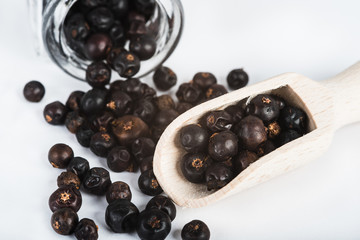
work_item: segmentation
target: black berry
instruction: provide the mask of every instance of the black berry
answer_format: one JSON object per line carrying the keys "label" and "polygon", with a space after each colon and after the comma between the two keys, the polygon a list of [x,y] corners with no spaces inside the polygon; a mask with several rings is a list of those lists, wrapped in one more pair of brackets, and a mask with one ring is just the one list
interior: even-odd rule
{"label": "black berry", "polygon": [[153,209],[158,209],[164,212],[170,217],[171,221],[172,221],[175,219],[176,215],[176,208],[173,202],[167,197],[160,195],[153,197],[147,204],[146,206],[146,210]]}
{"label": "black berry", "polygon": [[110,82],[111,74],[111,70],[109,66],[103,62],[99,61],[101,62],[94,62],[87,67],[86,74],[86,80],[87,82],[90,86],[98,88],[102,88]]}
{"label": "black berry", "polygon": [[183,127],[180,131],[180,142],[184,149],[188,152],[194,153],[198,152],[202,152],[207,149],[209,139],[209,135],[207,131],[199,125],[193,124]]}
{"label": "black berry", "polygon": [[161,240],[165,239],[170,232],[171,230],[171,220],[169,216],[165,213],[162,211],[158,209],[148,209],[150,210],[145,210],[139,214],[138,221],[137,220],[136,230],[139,237],[144,240]]}
{"label": "black berry", "polygon": [[65,123],[65,121],[68,110],[61,102],[57,101],[55,101],[45,106],[43,113],[43,115],[45,119],[49,124],[56,125],[61,125]]}
{"label": "black berry", "polygon": [[40,102],[43,97],[45,93],[45,89],[43,85],[38,81],[29,81],[25,86],[23,90],[23,94],[26,99],[31,102]]}
{"label": "black berry", "polygon": [[246,86],[248,84],[249,78],[247,73],[242,69],[234,69],[229,73],[227,77],[227,81],[229,88],[234,90],[239,89]]}
{"label": "black berry", "polygon": [[208,227],[203,221],[199,220],[192,220],[192,221],[186,224],[183,228],[181,232],[181,236],[182,240],[209,240],[210,238],[210,231]]}
{"label": "black berry", "polygon": [[177,76],[170,68],[162,66],[157,69],[156,70],[153,76],[153,80],[156,87],[158,89],[161,91],[166,91],[176,85],[177,81]]}
{"label": "black berry", "polygon": [[109,204],[107,208],[106,207],[105,218],[106,223],[114,233],[129,233],[135,229],[139,213],[138,208],[132,203],[128,200],[124,199],[117,199]]}
{"label": "black berry", "polygon": [[95,167],[96,168],[91,168],[87,173],[84,178],[83,183],[84,190],[85,190],[90,193],[97,195],[104,195],[107,191],[111,184],[110,176],[108,171],[107,170],[103,168]]}
{"label": "black berry", "polygon": [[109,188],[106,194],[106,199],[109,204],[118,199],[125,199],[131,201],[132,195],[129,185],[124,182],[120,181],[119,181],[112,183],[112,184]]}
{"label": "black berry", "polygon": [[137,56],[138,56],[140,60],[147,60],[149,59],[155,54],[157,45],[155,40],[153,36],[147,35],[141,35],[131,40],[129,48],[131,52],[132,52]]}
{"label": "black berry", "polygon": [[84,178],[87,172],[90,168],[89,166],[89,162],[85,159],[81,157],[74,157],[69,163],[67,167],[67,171],[75,173],[79,178],[82,181]]}
{"label": "black berry", "polygon": [[141,191],[145,194],[151,196],[155,196],[161,194],[163,191],[156,178],[152,169],[147,171],[146,171],[141,174],[138,180],[138,185]]}
{"label": "black berry", "polygon": [[59,168],[63,169],[67,167],[69,163],[72,159],[74,156],[73,150],[68,145],[59,143],[60,144],[56,144],[51,147],[48,153],[48,159],[51,164],[54,168]]}
{"label": "black berry", "polygon": [[74,232],[75,237],[79,240],[97,240],[98,238],[98,228],[94,221],[90,219],[86,218],[84,218],[80,220],[75,229]]}
{"label": "black berry", "polygon": [[79,190],[71,186],[62,186],[64,187],[60,187],[54,192],[53,192],[49,198],[49,206],[52,212],[62,208],[70,208],[76,212],[79,210],[82,204],[82,197]]}
{"label": "black berry", "polygon": [[52,214],[51,221],[51,222],[52,227],[56,233],[63,235],[69,235],[74,232],[75,228],[78,223],[78,217],[77,213],[73,210],[69,208],[61,208],[56,211]]}

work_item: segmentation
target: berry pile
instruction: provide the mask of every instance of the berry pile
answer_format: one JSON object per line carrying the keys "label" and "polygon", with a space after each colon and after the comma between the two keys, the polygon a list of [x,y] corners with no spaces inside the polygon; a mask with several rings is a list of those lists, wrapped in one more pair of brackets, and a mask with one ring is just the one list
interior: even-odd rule
{"label": "berry pile", "polygon": [[153,16],[156,6],[155,0],[149,0],[145,1],[141,0],[83,0],[75,2],[68,13],[64,22],[64,33],[68,46],[80,57],[92,61],[101,61],[106,60],[110,67],[121,75],[120,76],[128,78],[134,76],[139,70],[141,61],[150,59],[156,52],[157,46],[155,33],[148,28],[147,23],[149,19]]}
{"label": "berry pile", "polygon": [[181,158],[181,169],[184,176],[187,180],[193,183],[201,183],[206,184],[209,191],[220,189],[230,182],[233,178],[262,156],[269,153],[279,147],[307,133],[307,115],[303,110],[289,105],[281,98],[275,95],[261,94],[253,98],[247,105],[242,101],[234,105],[229,106],[222,110],[211,111],[204,114],[198,123],[185,126],[180,131],[180,142],[182,146],[187,153]]}
{"label": "berry pile", "polygon": [[[94,195],[105,196],[109,204],[105,212],[105,222],[114,233],[128,233],[136,230],[140,239],[165,239],[171,229],[171,221],[175,218],[176,208],[169,198],[160,195],[163,191],[156,179],[153,170],[153,157],[157,141],[167,126],[180,114],[201,103],[227,93],[226,88],[218,83],[214,75],[207,72],[198,72],[190,82],[181,84],[176,92],[178,100],[177,104],[170,95],[165,94],[160,96],[156,96],[156,90],[136,78],[128,78],[124,80],[117,80],[110,83],[111,75],[111,63],[102,61],[95,61],[87,67],[86,76],[86,81],[93,88],[86,92],[76,90],[70,94],[65,104],[55,101],[46,105],[43,112],[44,120],[52,125],[65,125],[68,130],[75,135],[79,144],[90,149],[94,154],[102,158],[106,158],[108,168],[114,172],[135,172],[140,168],[141,174],[138,180],[138,187],[146,195],[154,196],[147,205],[145,210],[141,212],[131,201],[132,196],[129,186],[124,182],[111,182],[109,170],[99,167],[90,168],[89,163],[85,158],[75,157],[71,148],[64,144],[56,144],[50,149],[48,158],[53,168],[68,169],[59,175],[57,180],[58,188],[49,198],[49,206],[53,214],[51,220],[52,227],[59,234],[68,235],[73,233],[77,239],[98,239],[98,228],[93,220],[84,217],[80,222],[77,213],[82,204],[82,198],[80,190]],[[196,219],[184,226],[181,234],[183,240],[202,239],[206,240],[210,238],[210,232],[206,224]],[[176,85],[177,76],[169,67],[159,67],[153,75],[154,86],[162,91],[166,91]],[[26,85],[24,89],[24,96],[30,101],[40,101],[44,95],[46,89],[37,82]],[[232,88],[238,88],[247,84],[248,76],[242,69],[234,73],[230,73],[227,79]]]}
{"label": "berry pile", "polygon": [[[58,189],[51,194],[48,201],[50,210],[53,212],[51,219],[51,225],[55,232],[62,235],[67,235],[74,234],[77,239],[82,240],[94,240],[98,239],[98,227],[93,220],[86,218],[80,220],[77,213],[82,205],[82,196],[80,190],[98,196],[105,196],[108,203],[105,213],[105,221],[108,227],[115,233],[129,233],[136,231],[140,239],[147,240],[158,240],[165,239],[171,230],[171,222],[176,218],[176,208],[173,202],[168,198],[158,194],[162,192],[153,192],[154,197],[148,202],[144,210],[141,213],[135,204],[131,203],[132,195],[129,185],[122,181],[112,182],[109,173],[106,169],[98,167],[90,168],[89,162],[85,159],[80,157],[74,157],[73,151],[68,145],[62,144],[56,144],[49,150],[48,159],[51,165],[56,168],[67,169],[58,176],[57,181]],[[197,220],[195,220],[183,227],[182,234],[182,239],[187,240],[193,239],[198,236],[202,239],[209,239],[210,233],[206,224]],[[147,179],[142,184],[145,188],[156,180],[152,179]]]}

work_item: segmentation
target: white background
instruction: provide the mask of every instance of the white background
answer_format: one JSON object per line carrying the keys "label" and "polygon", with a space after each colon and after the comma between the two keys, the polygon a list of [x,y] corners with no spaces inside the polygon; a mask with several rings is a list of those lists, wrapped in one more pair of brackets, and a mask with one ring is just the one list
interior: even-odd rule
{"label": "white background", "polygon": [[[180,43],[175,52],[166,64],[176,72],[180,82],[187,81],[198,71],[212,71],[223,84],[228,72],[234,68],[243,67],[250,74],[250,85],[283,72],[297,72],[319,81],[332,76],[360,59],[360,2],[356,0],[222,0],[183,0],[186,17],[184,33]],[[47,59],[38,59],[33,50],[25,0],[0,0],[0,169],[0,239],[75,239],[58,235],[50,227],[51,212],[47,203],[49,195],[57,188],[56,179],[61,171],[50,166],[47,159],[47,151],[54,143],[63,142],[73,147],[75,155],[87,158],[92,166],[106,166],[105,161],[95,156],[77,143],[75,138],[62,127],[51,126],[43,120],[42,111],[46,103],[56,100],[65,101],[72,90],[87,90],[89,86],[68,76]],[[302,239],[360,239],[360,165],[359,148],[360,124],[353,124],[338,131],[328,151],[324,156],[302,168],[208,207],[200,209],[179,209],[168,239],[180,239],[180,231],[183,225],[193,219],[200,219],[206,222],[210,228],[213,239]],[[136,239],[136,235],[122,235],[110,233],[104,221],[106,199],[83,194],[83,205],[78,213],[80,218],[86,217],[94,219],[99,227],[100,239]],[[45,86],[47,91],[43,100],[37,104],[26,102],[22,95],[22,90],[25,83],[33,79],[40,80]],[[121,180],[130,183],[133,194],[133,201],[141,211],[150,198],[140,193],[137,186],[138,174],[121,173],[117,174],[111,172],[112,181]],[[151,83],[150,77],[143,80]]]}

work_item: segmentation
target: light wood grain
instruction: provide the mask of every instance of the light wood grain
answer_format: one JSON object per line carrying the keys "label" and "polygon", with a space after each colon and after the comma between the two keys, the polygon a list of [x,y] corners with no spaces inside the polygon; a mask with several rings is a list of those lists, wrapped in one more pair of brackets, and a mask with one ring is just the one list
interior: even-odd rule
{"label": "light wood grain", "polygon": [[[360,120],[360,108],[356,105],[357,94],[360,90],[360,63],[357,63],[346,71],[321,84],[301,75],[294,73],[287,73],[274,77],[262,82],[227,94],[197,106],[182,114],[170,124],[161,137],[157,145],[154,157],[154,172],[163,190],[177,205],[185,207],[202,207],[242,191],[299,167],[317,158],[328,148],[335,130],[343,125]],[[186,125],[197,122],[204,113],[213,110],[222,109],[243,99],[254,97],[261,93],[274,93],[286,99],[290,104],[301,108],[306,111],[310,119],[309,133],[289,143],[262,157],[243,171],[239,175],[223,188],[215,192],[208,192],[205,185],[189,183],[182,175],[179,164],[181,158],[185,153],[179,145],[179,129]]]}

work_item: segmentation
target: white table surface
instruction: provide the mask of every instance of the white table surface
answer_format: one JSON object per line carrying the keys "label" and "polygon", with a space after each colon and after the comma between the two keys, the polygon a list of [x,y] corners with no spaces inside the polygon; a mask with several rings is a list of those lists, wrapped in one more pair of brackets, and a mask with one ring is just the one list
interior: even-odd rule
{"label": "white table surface", "polygon": [[[195,0],[182,0],[186,14],[185,29],[180,44],[166,64],[176,72],[180,82],[189,81],[197,71],[212,71],[222,83],[230,69],[242,67],[250,74],[250,85],[283,72],[299,72],[315,80],[327,79],[360,59],[360,2],[356,0],[271,0]],[[78,144],[74,136],[61,127],[55,127],[45,123],[42,114],[43,107],[51,101],[58,100],[64,102],[71,91],[90,89],[84,83],[73,79],[64,73],[47,58],[38,58],[33,50],[25,0],[0,0],[0,160],[1,164],[0,183],[0,239],[75,239],[58,235],[50,227],[51,212],[48,206],[48,197],[56,188],[56,178],[62,171],[52,168],[47,159],[47,151],[54,143],[63,142],[68,144],[74,149],[75,155],[87,158],[92,166],[106,166],[105,162]],[[197,209],[179,209],[168,239],[180,239],[180,232],[184,224],[193,219],[201,219],[207,223],[211,231],[211,239],[300,239],[360,239],[360,168],[359,143],[360,124],[354,124],[338,130],[329,149],[323,157],[297,170],[205,208]],[[83,205],[78,213],[80,218],[86,217],[94,219],[99,227],[100,239],[137,239],[136,233],[121,235],[109,232],[104,220],[104,212],[107,205],[105,199],[83,194]],[[139,192],[137,185],[138,174],[111,172],[112,181],[123,180],[130,184],[133,195],[133,201],[141,211],[150,198]],[[37,104],[27,102],[22,95],[23,86],[31,79],[40,80],[46,86],[46,94],[43,100]],[[143,80],[151,83],[150,77]]]}

